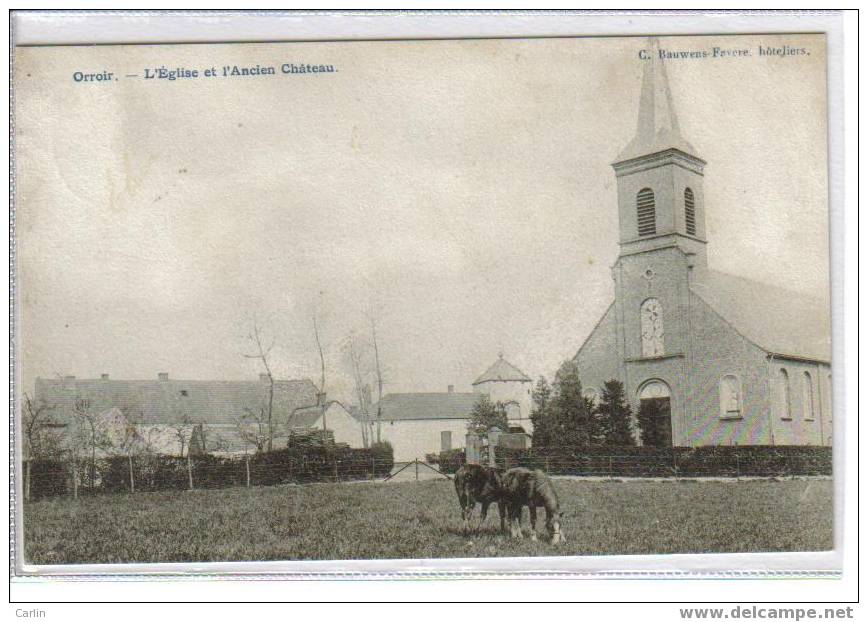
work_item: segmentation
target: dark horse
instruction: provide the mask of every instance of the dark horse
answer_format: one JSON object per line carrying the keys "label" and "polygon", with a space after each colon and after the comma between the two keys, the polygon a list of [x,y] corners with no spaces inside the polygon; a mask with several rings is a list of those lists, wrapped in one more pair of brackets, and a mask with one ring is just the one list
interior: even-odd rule
{"label": "dark horse", "polygon": [[477,503],[482,504],[481,517],[477,531],[485,519],[491,503],[497,503],[501,522],[501,531],[505,532],[506,508],[501,495],[502,489],[501,482],[502,472],[495,468],[482,466],[477,464],[465,464],[460,467],[456,473],[454,479],[455,486],[461,508],[464,534],[468,532],[470,518]]}
{"label": "dark horse", "polygon": [[502,496],[508,508],[509,514],[511,535],[515,538],[521,538],[521,515],[523,506],[527,505],[529,509],[531,528],[531,539],[536,541],[536,507],[544,507],[546,512],[546,527],[553,545],[565,541],[560,529],[560,520],[563,513],[560,509],[557,495],[550,479],[543,471],[518,467],[507,470],[501,478]]}

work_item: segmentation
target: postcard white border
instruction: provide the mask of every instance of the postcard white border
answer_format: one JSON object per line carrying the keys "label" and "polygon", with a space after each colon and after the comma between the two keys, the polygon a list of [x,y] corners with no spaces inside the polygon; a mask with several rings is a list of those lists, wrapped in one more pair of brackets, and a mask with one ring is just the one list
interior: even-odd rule
{"label": "postcard white border", "polygon": [[494,37],[595,36],[759,33],[764,32],[825,32],[828,37],[830,188],[830,246],[832,250],[833,360],[845,373],[836,373],[833,390],[836,421],[835,442],[836,551],[813,553],[778,553],[467,559],[265,562],[186,564],[97,565],[52,567],[18,566],[18,570],[40,574],[18,579],[29,582],[61,578],[141,579],[174,576],[243,578],[364,578],[373,580],[386,578],[493,577],[520,576],[590,578],[646,578],[713,577],[736,578],[831,576],[848,564],[842,534],[855,538],[855,525],[844,520],[855,520],[856,472],[844,459],[849,455],[855,462],[857,437],[846,434],[857,413],[855,329],[855,265],[849,262],[855,240],[855,196],[845,197],[844,174],[844,17],[839,13],[694,13],[686,12],[610,14],[569,12],[495,13],[456,14],[427,11],[423,14],[369,12],[252,14],[217,12],[149,13],[139,12],[86,14],[81,12],[19,13],[12,16],[15,45],[270,41]]}

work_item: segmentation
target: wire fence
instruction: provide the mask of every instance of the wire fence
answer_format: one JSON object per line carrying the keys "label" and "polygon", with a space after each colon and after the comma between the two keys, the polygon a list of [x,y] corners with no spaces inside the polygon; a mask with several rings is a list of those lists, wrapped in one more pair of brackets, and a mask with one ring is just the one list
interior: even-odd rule
{"label": "wire fence", "polygon": [[[32,500],[63,495],[90,495],[104,493],[206,489],[320,482],[383,481],[415,481],[449,477],[467,460],[463,449],[440,453],[437,466],[418,459],[395,464],[389,447],[385,451],[363,450],[300,452],[279,451],[236,457],[198,456],[176,457],[158,455],[140,456],[117,456],[92,460],[32,461],[25,465],[25,498]],[[524,467],[543,470],[549,474],[612,478],[623,477],[729,477],[790,477],[832,474],[832,448],[815,446],[735,447],[657,447],[566,447],[531,449],[496,448],[496,465],[501,468]]]}
{"label": "wire fence", "polygon": [[32,461],[25,465],[25,499],[35,499],[63,495],[98,494],[102,493],[206,489],[242,486],[268,486],[280,484],[372,480],[389,476],[395,467],[389,448],[381,451],[355,449],[337,452],[322,451],[307,453],[273,452],[235,457],[199,456],[176,457],[159,455],[125,456],[57,461]]}

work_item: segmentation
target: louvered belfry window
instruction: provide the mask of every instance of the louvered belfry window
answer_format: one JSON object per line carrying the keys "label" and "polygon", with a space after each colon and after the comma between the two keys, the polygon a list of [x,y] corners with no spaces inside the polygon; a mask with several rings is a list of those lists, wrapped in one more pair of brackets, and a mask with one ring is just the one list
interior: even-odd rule
{"label": "louvered belfry window", "polygon": [[656,233],[656,223],[655,200],[653,191],[649,188],[643,188],[637,195],[637,211],[638,233],[641,236],[652,235]]}
{"label": "louvered belfry window", "polygon": [[688,187],[684,191],[685,220],[686,226],[686,231],[688,235],[696,235],[695,199],[692,189]]}

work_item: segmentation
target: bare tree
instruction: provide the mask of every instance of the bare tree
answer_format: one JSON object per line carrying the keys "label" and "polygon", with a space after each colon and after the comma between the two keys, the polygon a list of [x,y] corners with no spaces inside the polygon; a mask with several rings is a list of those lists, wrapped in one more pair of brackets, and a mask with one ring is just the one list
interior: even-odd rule
{"label": "bare tree", "polygon": [[77,456],[83,450],[89,454],[89,476],[91,489],[95,488],[96,466],[96,455],[97,449],[108,449],[111,444],[98,413],[92,411],[90,401],[83,398],[75,398],[73,406],[73,414],[76,425],[71,438],[72,443],[73,463],[77,464]]}
{"label": "bare tree", "polygon": [[274,434],[273,419],[274,381],[269,361],[270,354],[275,344],[273,338],[268,346],[266,346],[262,328],[255,319],[252,330],[248,336],[254,348],[254,353],[242,355],[246,358],[260,360],[264,368],[268,383],[268,394],[267,405],[264,413],[267,424],[267,432],[268,434],[266,442],[267,451],[272,451]]}
{"label": "bare tree", "polygon": [[257,453],[264,451],[273,437],[269,432],[267,415],[265,409],[261,408],[257,411],[246,408],[244,414],[239,417],[232,417],[239,436],[247,445],[251,445],[255,447]]}
{"label": "bare tree", "polygon": [[376,379],[377,383],[377,390],[376,427],[376,442],[381,443],[381,421],[382,411],[381,407],[383,388],[383,376],[379,353],[377,334],[377,327],[375,314],[372,309],[370,315],[371,333],[372,345],[374,354]]}
{"label": "bare tree", "polygon": [[180,449],[180,457],[185,457],[185,448],[187,451],[189,455],[189,444],[192,436],[193,430],[196,424],[187,413],[183,413],[176,421],[167,425],[166,429],[170,431],[178,440]]}
{"label": "bare tree", "polygon": [[315,339],[319,354],[321,366],[321,375],[319,389],[316,403],[320,406],[323,425],[323,431],[327,430],[326,411],[326,406],[324,397],[325,379],[325,364],[323,350],[320,337],[316,312],[313,313],[313,324]]}
{"label": "bare tree", "polygon": [[[361,414],[366,418],[370,412],[370,395],[369,386],[366,381],[369,371],[365,364],[365,355],[369,346],[352,331],[348,336],[344,346],[344,350],[349,361],[353,377],[356,398]],[[371,441],[367,421],[360,421],[363,444],[367,448]]]}
{"label": "bare tree", "polygon": [[59,436],[56,431],[61,425],[51,417],[55,407],[41,400],[37,403],[25,392],[22,413],[23,449],[24,473],[24,496],[26,501],[30,500],[32,462],[38,458],[47,458],[56,457],[59,453],[61,444]]}

